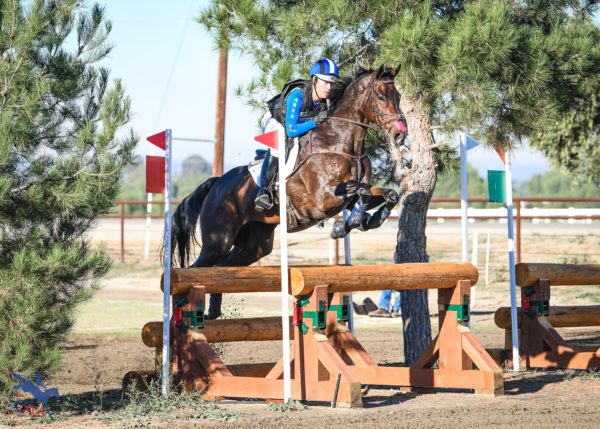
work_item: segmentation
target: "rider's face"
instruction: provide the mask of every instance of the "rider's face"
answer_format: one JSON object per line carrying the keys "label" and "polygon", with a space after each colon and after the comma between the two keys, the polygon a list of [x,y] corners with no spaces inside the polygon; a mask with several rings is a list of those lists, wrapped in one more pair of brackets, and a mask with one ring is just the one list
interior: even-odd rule
{"label": "rider's face", "polygon": [[332,87],[332,83],[316,78],[314,86],[314,91],[313,96],[313,100],[314,98],[321,99],[325,99],[329,97]]}

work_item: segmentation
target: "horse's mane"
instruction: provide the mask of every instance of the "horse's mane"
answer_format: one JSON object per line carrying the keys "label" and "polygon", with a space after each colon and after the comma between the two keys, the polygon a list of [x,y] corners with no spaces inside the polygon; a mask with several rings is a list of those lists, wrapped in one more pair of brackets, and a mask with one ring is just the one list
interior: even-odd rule
{"label": "horse's mane", "polygon": [[[345,93],[352,85],[365,76],[374,72],[374,69],[365,69],[361,67],[358,67],[354,74],[345,76],[338,80],[333,87],[329,98],[331,103],[330,106],[329,111],[333,111],[341,101]],[[383,73],[382,77],[387,77],[393,79],[393,77],[389,71],[392,69],[386,68]]]}

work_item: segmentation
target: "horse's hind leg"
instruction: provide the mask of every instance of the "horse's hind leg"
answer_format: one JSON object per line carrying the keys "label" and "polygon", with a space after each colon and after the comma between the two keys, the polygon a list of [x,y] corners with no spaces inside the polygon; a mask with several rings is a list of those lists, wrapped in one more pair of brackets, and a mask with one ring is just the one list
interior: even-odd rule
{"label": "horse's hind leg", "polygon": [[[249,223],[242,228],[237,236],[233,247],[228,254],[216,261],[215,266],[247,266],[255,262],[271,253],[273,245],[274,231],[276,225],[271,225],[260,223]],[[209,310],[206,318],[209,320],[218,318],[221,314],[222,294],[210,294],[210,301]]]}
{"label": "horse's hind leg", "polygon": [[[232,224],[226,224],[224,221],[219,228],[211,229],[212,235],[204,231],[202,239],[203,243],[201,252],[197,259],[190,267],[208,267],[215,266],[219,260],[226,256],[230,252],[235,240],[234,229]],[[206,319],[215,319],[219,317],[221,313],[221,294],[210,294],[209,309]],[[220,237],[216,240],[214,237]]]}

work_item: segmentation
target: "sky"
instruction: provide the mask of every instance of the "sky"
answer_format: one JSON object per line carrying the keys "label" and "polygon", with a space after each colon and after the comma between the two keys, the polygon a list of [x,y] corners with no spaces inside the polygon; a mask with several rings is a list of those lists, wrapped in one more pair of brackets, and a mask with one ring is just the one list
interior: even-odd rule
{"label": "sky", "polygon": [[[214,140],[215,132],[216,90],[218,74],[218,54],[211,36],[194,18],[209,4],[208,0],[101,0],[113,25],[109,40],[114,46],[113,51],[100,64],[110,69],[112,78],[121,79],[132,102],[133,118],[129,125],[141,137],[136,152],[141,155],[157,154],[145,137],[168,128],[172,129],[174,137]],[[225,169],[248,163],[259,146],[252,138],[259,133],[258,121],[263,112],[253,110],[234,94],[234,88],[249,81],[256,72],[251,60],[236,52],[230,52],[228,59],[228,79],[226,109],[225,150]],[[541,154],[527,149],[516,151],[512,158],[513,178],[517,182],[525,181],[536,173],[543,173],[550,164]],[[213,144],[173,140],[173,159],[175,171],[186,157],[197,153],[213,163]],[[488,169],[504,169],[500,159],[493,150],[481,146],[468,152],[468,161],[478,169],[483,178]]]}

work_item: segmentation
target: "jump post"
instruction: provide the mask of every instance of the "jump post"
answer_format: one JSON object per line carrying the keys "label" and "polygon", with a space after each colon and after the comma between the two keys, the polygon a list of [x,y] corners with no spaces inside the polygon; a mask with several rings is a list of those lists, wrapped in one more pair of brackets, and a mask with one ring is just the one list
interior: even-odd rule
{"label": "jump post", "polygon": [[[296,266],[288,268],[290,293],[295,297],[292,325],[294,343],[290,350],[292,398],[296,400],[337,402],[338,406],[362,407],[361,384],[415,388],[467,389],[482,393],[503,394],[502,371],[466,326],[469,315],[470,288],[478,279],[477,269],[469,263],[411,263],[405,264],[366,266]],[[223,341],[261,341],[281,338],[281,318],[230,319],[211,321],[203,321],[206,293],[230,293],[280,291],[279,267],[256,267],[179,268],[171,270],[171,287],[174,305],[172,372],[176,382],[181,382],[186,392],[203,391],[205,399],[232,398],[261,398],[269,400],[283,400],[283,362],[247,365],[225,365],[209,343]],[[350,305],[350,291],[386,290],[438,289],[440,333],[411,367],[379,367],[347,327]],[[143,338],[147,346],[154,347],[160,342],[162,322],[151,322],[144,327]],[[138,372],[131,372],[123,381],[135,379]]]}
{"label": "jump post", "polygon": [[[521,288],[521,306],[518,313],[519,339],[521,364],[529,368],[587,369],[600,368],[600,348],[576,348],[569,345],[554,328],[569,327],[600,326],[600,306],[564,306],[550,307],[550,296],[551,286],[600,285],[600,264],[565,264],[521,263],[516,265],[516,282]],[[502,307],[495,312],[496,325],[505,330],[505,353],[512,349],[512,333],[510,319],[510,308]]]}

